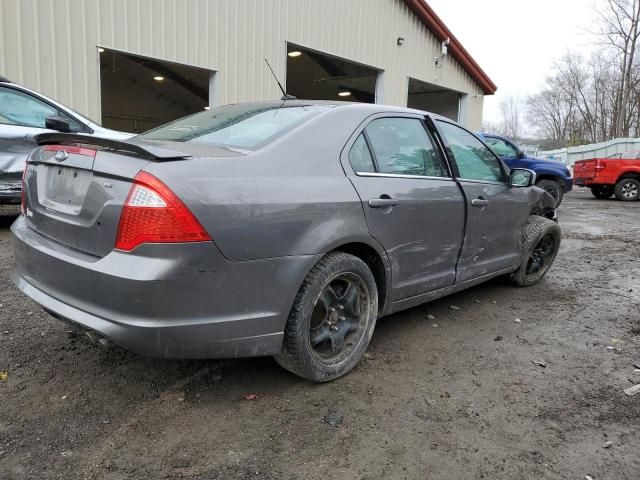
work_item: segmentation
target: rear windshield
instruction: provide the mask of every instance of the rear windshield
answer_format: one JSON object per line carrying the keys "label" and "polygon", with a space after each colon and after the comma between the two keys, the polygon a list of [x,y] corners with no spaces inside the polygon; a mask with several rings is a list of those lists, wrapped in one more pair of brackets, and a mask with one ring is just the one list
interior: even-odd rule
{"label": "rear windshield", "polygon": [[240,148],[253,149],[268,143],[280,135],[300,124],[332,108],[324,105],[285,105],[238,104],[224,106],[198,113],[172,122],[142,134],[137,138],[152,140],[157,140],[231,146]]}

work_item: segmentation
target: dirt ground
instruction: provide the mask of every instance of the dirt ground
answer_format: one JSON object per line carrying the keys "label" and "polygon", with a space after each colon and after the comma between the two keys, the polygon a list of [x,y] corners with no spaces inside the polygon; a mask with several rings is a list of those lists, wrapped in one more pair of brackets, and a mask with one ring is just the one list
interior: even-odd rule
{"label": "dirt ground", "polygon": [[[379,321],[367,358],[349,375],[330,384],[314,385],[283,371],[270,358],[221,361],[163,361],[143,358],[118,350],[103,350],[43,312],[9,283],[12,262],[7,219],[0,225],[0,370],[8,370],[8,380],[0,382],[0,479],[346,479],[584,479],[586,474],[595,479],[640,479],[640,394],[629,398],[622,391],[640,380],[640,348],[640,204],[595,200],[584,190],[568,195],[559,212],[564,238],[557,262],[541,285],[517,290],[501,279]],[[243,400],[248,393],[257,393],[257,400]],[[532,362],[545,362],[546,369]]]}

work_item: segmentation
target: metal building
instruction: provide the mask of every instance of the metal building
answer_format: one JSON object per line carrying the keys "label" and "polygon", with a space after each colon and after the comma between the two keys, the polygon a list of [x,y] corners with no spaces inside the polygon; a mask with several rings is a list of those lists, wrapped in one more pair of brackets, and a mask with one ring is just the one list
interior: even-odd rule
{"label": "metal building", "polygon": [[481,126],[484,95],[494,94],[496,87],[424,0],[0,0],[0,74],[69,106],[108,127],[129,131],[140,131],[210,106],[243,101],[279,98],[280,92],[263,59],[268,59],[289,93],[304,98],[362,101],[415,107],[447,115],[475,129]]}

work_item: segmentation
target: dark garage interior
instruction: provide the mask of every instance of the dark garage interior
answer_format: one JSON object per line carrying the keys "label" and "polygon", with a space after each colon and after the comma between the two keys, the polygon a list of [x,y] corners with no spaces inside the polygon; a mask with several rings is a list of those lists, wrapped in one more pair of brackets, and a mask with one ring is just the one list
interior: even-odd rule
{"label": "dark garage interior", "polygon": [[409,81],[407,107],[427,111],[441,115],[456,121],[459,119],[459,111],[460,93],[443,87],[438,85],[431,84],[410,78]]}
{"label": "dark garage interior", "polygon": [[209,106],[209,84],[213,72],[209,70],[100,48],[100,70],[102,125],[108,128],[135,133],[139,133],[184,116],[201,111]]}
{"label": "dark garage interior", "polygon": [[375,103],[376,85],[378,70],[290,44],[288,44],[286,85],[287,93],[301,99],[326,100],[338,100],[371,103]]}

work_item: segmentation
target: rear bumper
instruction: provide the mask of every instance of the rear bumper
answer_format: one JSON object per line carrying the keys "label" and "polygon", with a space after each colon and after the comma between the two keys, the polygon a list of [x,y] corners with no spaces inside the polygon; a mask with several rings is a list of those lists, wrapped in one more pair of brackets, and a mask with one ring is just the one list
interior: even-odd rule
{"label": "rear bumper", "polygon": [[589,187],[595,185],[610,185],[612,186],[616,184],[617,178],[613,176],[601,174],[600,175],[590,176],[580,176],[574,178],[574,185],[584,187]]}
{"label": "rear bumper", "polygon": [[21,201],[21,190],[10,189],[8,190],[0,190],[0,204],[20,205]]}
{"label": "rear bumper", "polygon": [[23,217],[19,217],[11,228],[16,264],[12,279],[18,288],[50,312],[90,330],[133,352],[148,356],[164,358],[221,358],[272,355],[280,352],[285,323],[294,298],[304,278],[320,256],[295,256],[243,262],[227,262],[211,242],[167,245],[144,245],[129,253],[115,251],[102,258],[92,257],[67,248],[27,228]]}
{"label": "rear bumper", "polygon": [[589,186],[593,184],[597,184],[597,182],[594,182],[594,178],[576,177],[574,179],[574,183],[575,185],[580,187]]}

